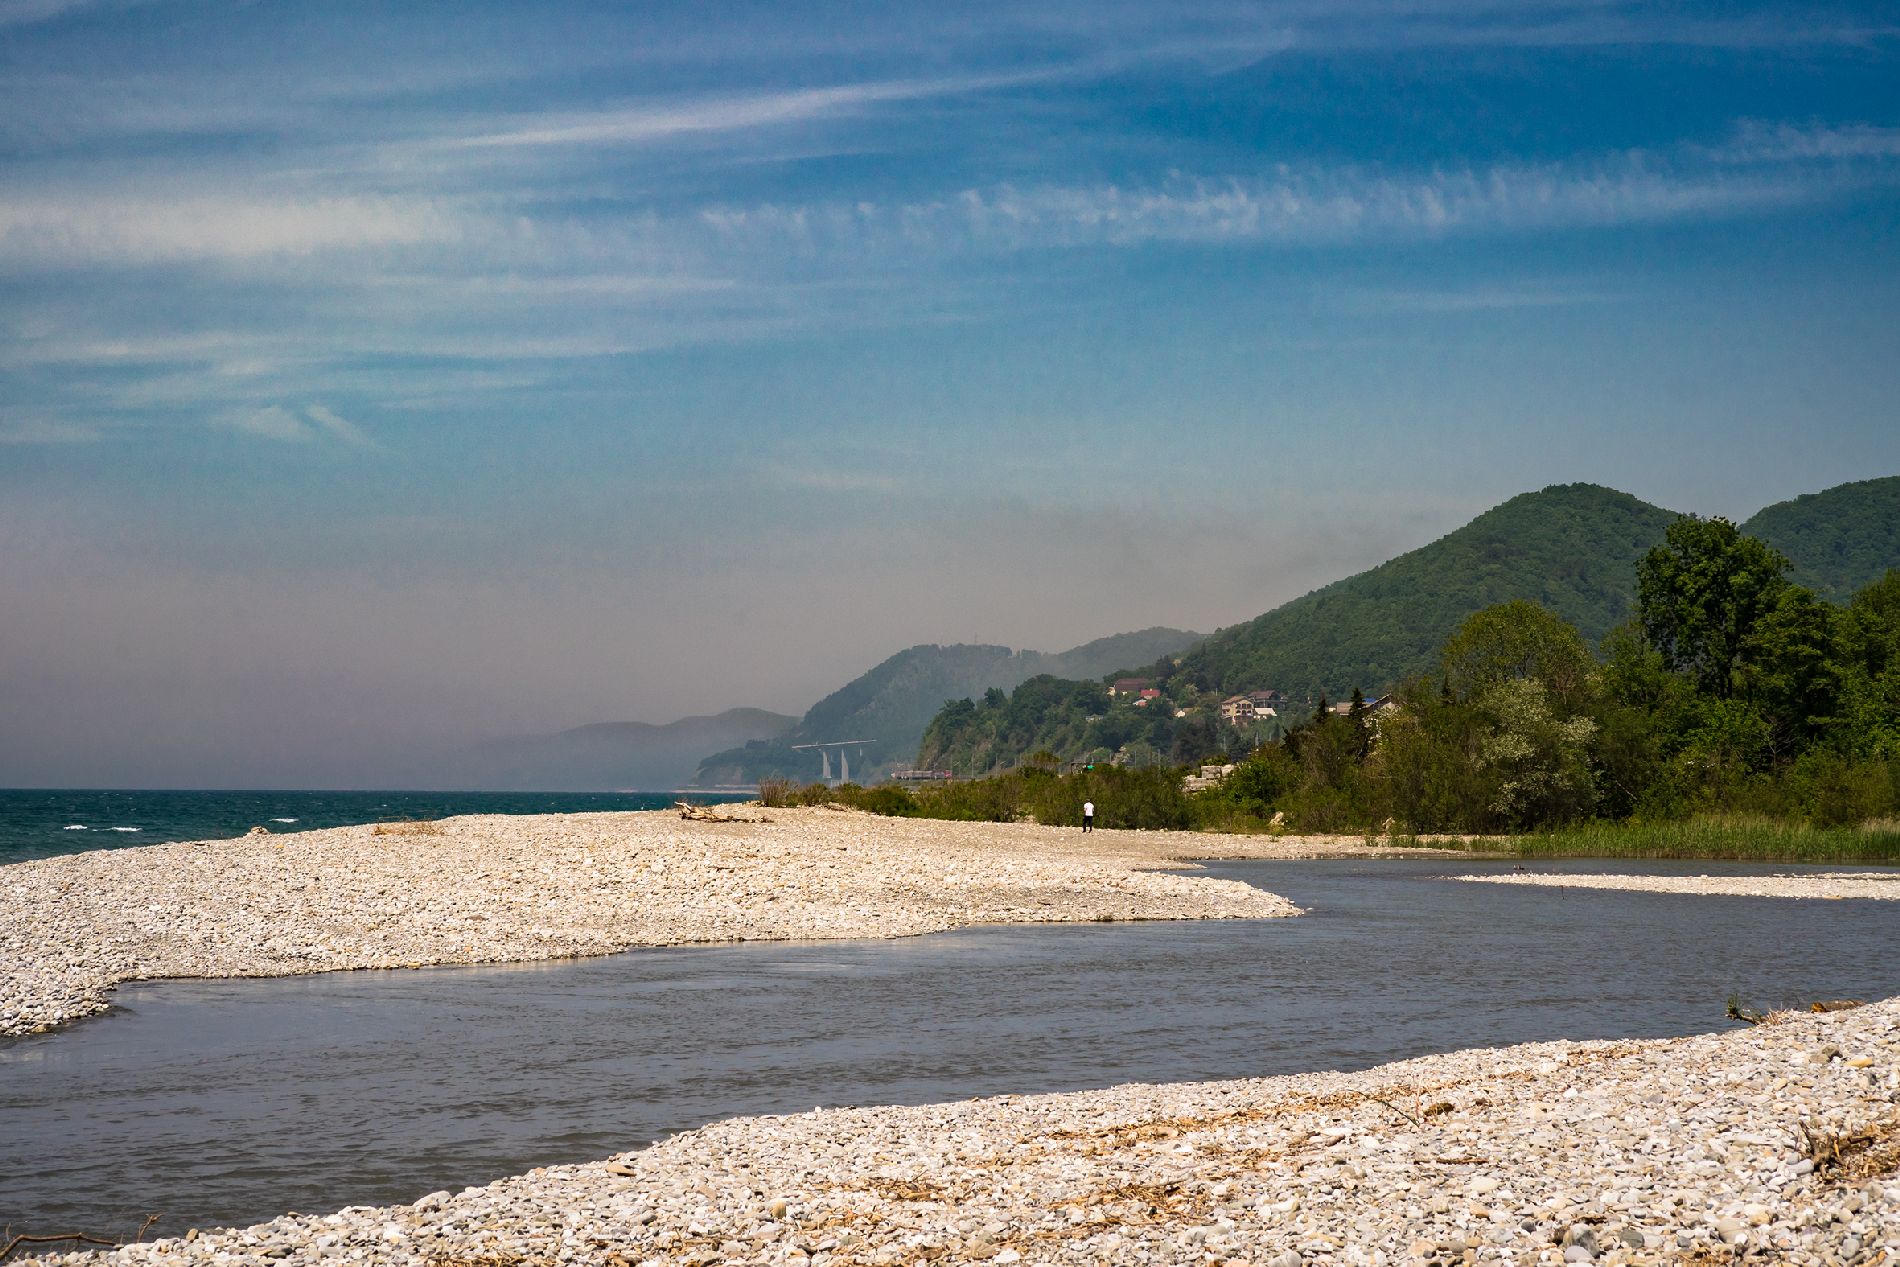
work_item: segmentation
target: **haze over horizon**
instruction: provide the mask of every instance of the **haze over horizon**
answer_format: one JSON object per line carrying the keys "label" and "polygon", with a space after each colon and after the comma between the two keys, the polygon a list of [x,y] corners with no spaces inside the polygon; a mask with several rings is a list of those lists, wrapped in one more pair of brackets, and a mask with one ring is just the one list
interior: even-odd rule
{"label": "haze over horizon", "polygon": [[979,641],[1050,651],[1153,624],[1212,631],[1434,539],[1508,497],[1553,483],[1598,482],[1671,509],[1744,519],[1767,504],[1900,468],[1900,20],[1882,4],[1629,4],[1583,0],[996,5],[469,4],[450,17],[401,5],[272,6],[213,0],[0,0],[0,786],[369,786],[425,746],[752,706],[790,713],[913,643]]}

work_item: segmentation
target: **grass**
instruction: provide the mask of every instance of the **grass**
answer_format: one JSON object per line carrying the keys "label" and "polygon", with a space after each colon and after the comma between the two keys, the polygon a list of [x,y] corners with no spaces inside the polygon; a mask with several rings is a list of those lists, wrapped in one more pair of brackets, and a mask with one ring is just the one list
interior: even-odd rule
{"label": "grass", "polygon": [[1521,836],[1495,846],[1526,857],[1581,857],[1651,859],[1697,859],[1820,864],[1900,864],[1900,822],[1882,820],[1855,827],[1818,827],[1799,822],[1736,816],[1703,816],[1681,821],[1656,823],[1592,823],[1541,835]]}

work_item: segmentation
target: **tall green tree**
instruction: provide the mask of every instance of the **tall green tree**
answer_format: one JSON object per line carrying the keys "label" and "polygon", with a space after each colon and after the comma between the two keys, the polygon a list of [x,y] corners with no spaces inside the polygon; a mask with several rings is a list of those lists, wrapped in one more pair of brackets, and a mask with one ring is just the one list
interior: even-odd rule
{"label": "tall green tree", "polygon": [[1804,588],[1792,585],[1783,590],[1774,607],[1763,615],[1745,640],[1739,675],[1740,692],[1759,707],[1771,730],[1773,751],[1784,757],[1822,735],[1834,721],[1840,693],[1841,668],[1837,660],[1839,612]]}
{"label": "tall green tree", "polygon": [[1900,569],[1893,569],[1854,596],[1838,622],[1841,665],[1838,738],[1843,748],[1861,757],[1883,759],[1900,771]]}
{"label": "tall green tree", "polygon": [[1495,824],[1511,830],[1547,826],[1587,817],[1595,807],[1596,785],[1590,750],[1598,724],[1588,717],[1559,718],[1552,710],[1544,684],[1536,678],[1520,678],[1498,683],[1481,696],[1478,704],[1490,724],[1479,746],[1478,766],[1497,776],[1489,809]]}
{"label": "tall green tree", "polygon": [[1651,550],[1637,566],[1639,620],[1644,632],[1671,670],[1691,676],[1700,690],[1723,700],[1736,695],[1750,639],[1763,619],[1775,610],[1787,587],[1788,559],[1759,540],[1743,535],[1728,519],[1682,516],[1668,527],[1663,544]]}
{"label": "tall green tree", "polygon": [[1441,650],[1440,663],[1446,686],[1456,699],[1470,700],[1507,681],[1535,679],[1542,684],[1550,705],[1566,717],[1583,710],[1589,701],[1596,662],[1578,629],[1538,603],[1517,599],[1482,609],[1465,619]]}

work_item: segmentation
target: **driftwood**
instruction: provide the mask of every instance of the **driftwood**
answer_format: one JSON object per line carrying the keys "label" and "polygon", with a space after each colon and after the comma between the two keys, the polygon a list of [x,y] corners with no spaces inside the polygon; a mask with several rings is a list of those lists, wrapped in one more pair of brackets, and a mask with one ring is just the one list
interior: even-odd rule
{"label": "driftwood", "polygon": [[675,804],[680,813],[680,817],[685,820],[720,823],[770,823],[770,819],[762,816],[756,817],[720,812],[708,806],[696,805],[682,801]]}
{"label": "driftwood", "polygon": [[17,1234],[11,1237],[0,1249],[0,1260],[7,1258],[19,1247],[23,1245],[65,1242],[72,1242],[109,1247],[115,1247],[118,1243],[112,1240],[75,1232],[74,1233],[43,1235]]}
{"label": "driftwood", "polygon": [[1865,1001],[1852,999],[1819,1000],[1810,1005],[1809,1011],[1813,1013],[1823,1013],[1848,1010],[1865,1006]]}
{"label": "driftwood", "polygon": [[[1793,1009],[1777,1009],[1764,1014],[1744,1006],[1736,997],[1731,996],[1728,1003],[1726,1014],[1729,1019],[1741,1021],[1752,1025],[1781,1023],[1803,1013]],[[1818,1014],[1849,1010],[1865,1006],[1865,1001],[1853,999],[1818,1000],[1810,1004],[1805,1012]]]}
{"label": "driftwood", "polygon": [[[119,1242],[78,1232],[59,1234],[12,1234],[0,1248],[0,1260],[8,1259],[20,1246],[66,1242],[102,1246],[110,1248],[118,1246]],[[156,1213],[147,1216],[133,1239],[140,1242],[146,1232],[162,1215]],[[0,1232],[0,1236],[6,1236],[10,1228]]]}

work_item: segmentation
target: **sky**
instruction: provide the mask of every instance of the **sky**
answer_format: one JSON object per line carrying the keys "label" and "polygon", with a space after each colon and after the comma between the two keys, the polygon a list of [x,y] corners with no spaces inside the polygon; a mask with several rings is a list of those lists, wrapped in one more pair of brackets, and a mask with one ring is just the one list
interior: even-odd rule
{"label": "sky", "polygon": [[1427,542],[1510,496],[1555,482],[1600,482],[1675,510],[1744,518],[1766,504],[1900,467],[1900,16],[1890,4],[1619,3],[1614,0],[1341,0],[1009,3],[269,4],[206,0],[0,0],[0,786],[386,786],[417,754],[491,737],[758,706],[793,713],[906,645],[972,640],[1049,650],[1156,623],[1210,631]]}

